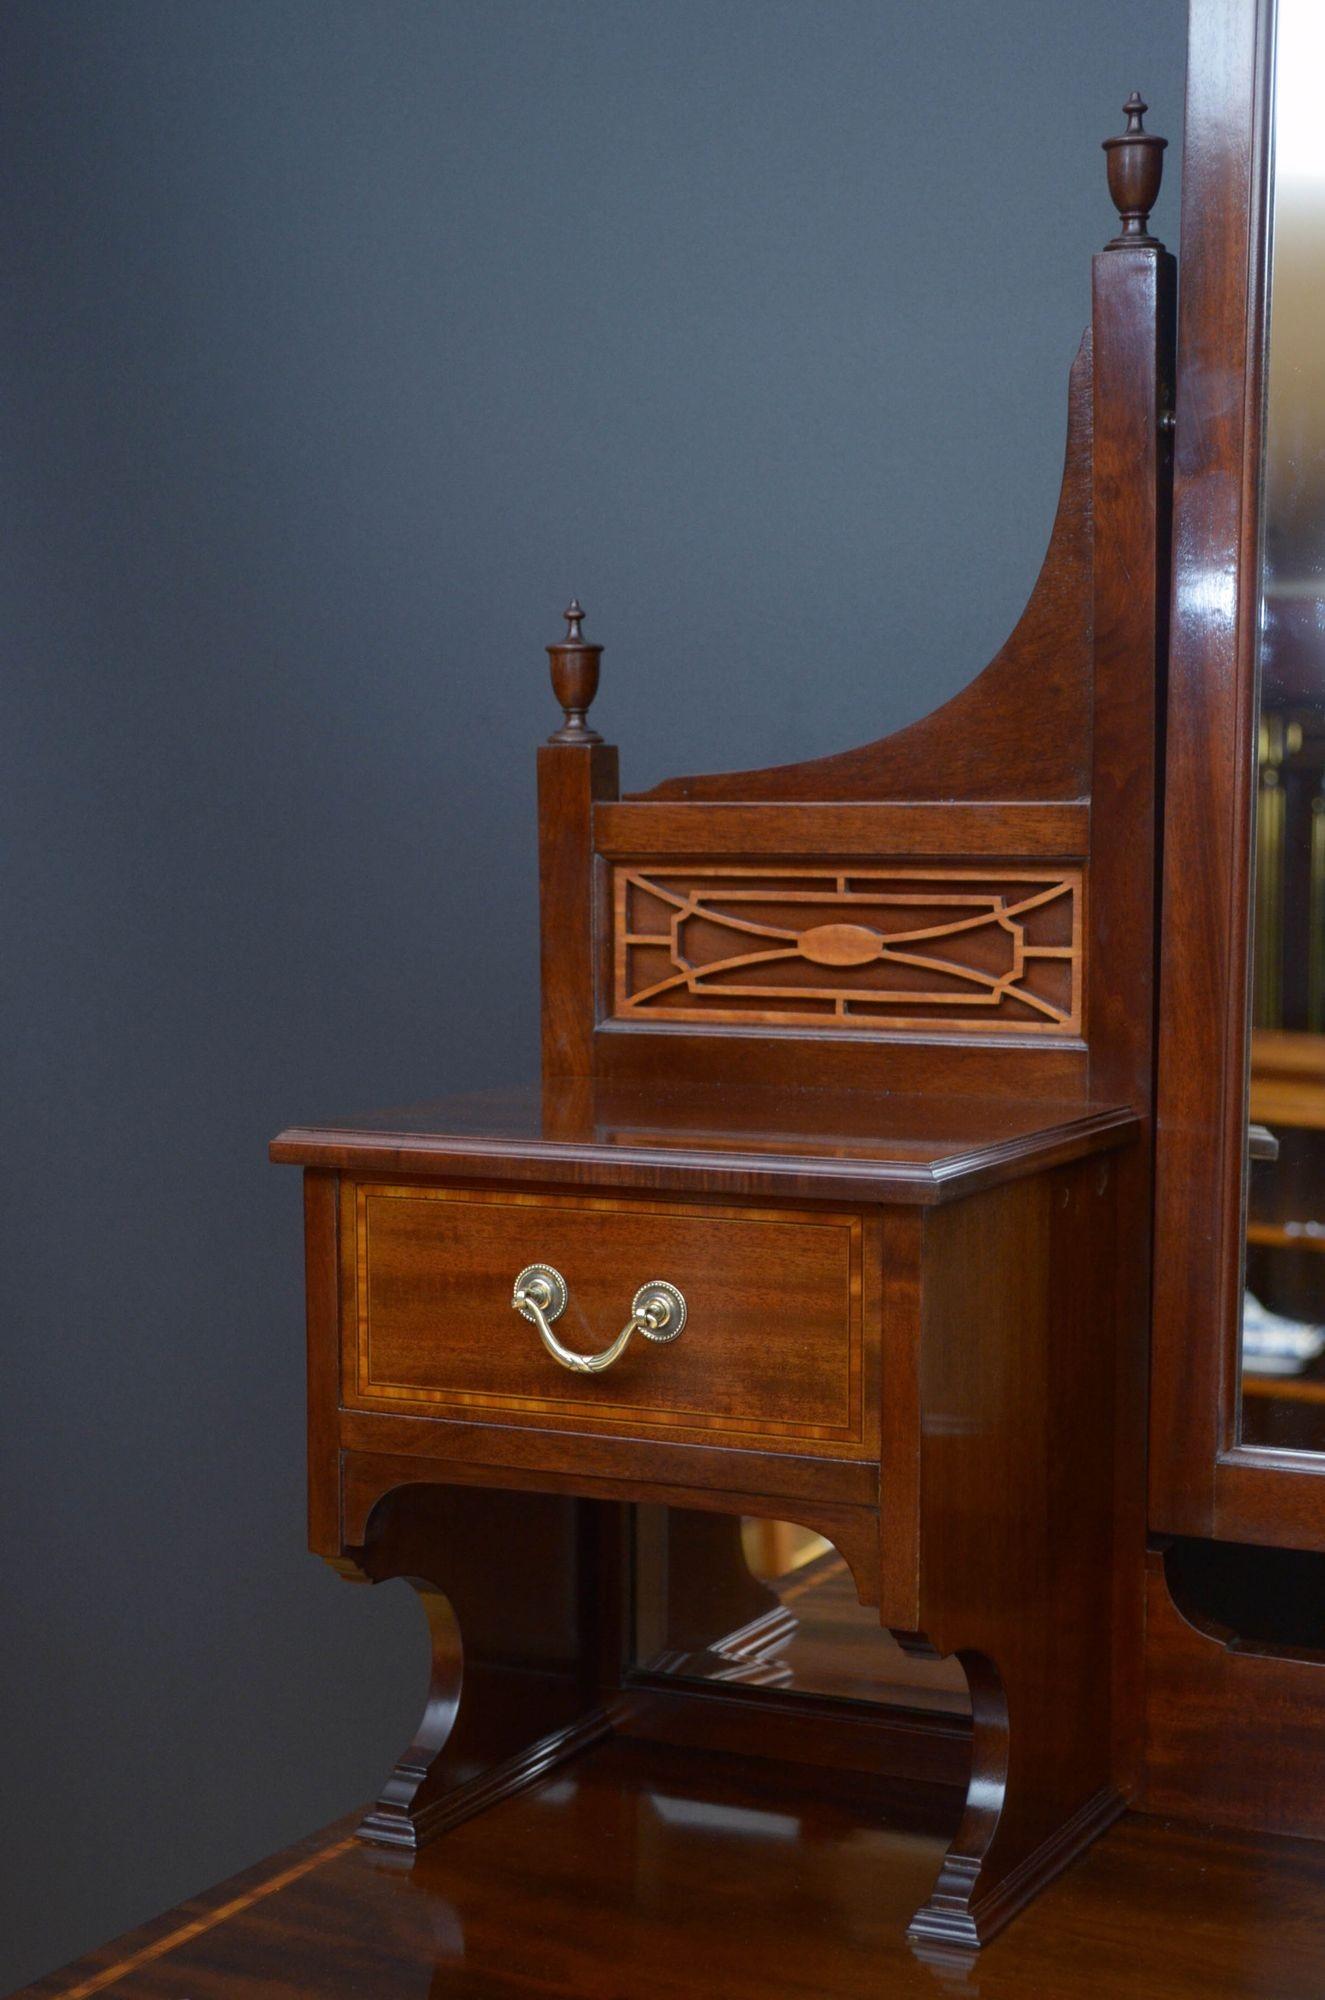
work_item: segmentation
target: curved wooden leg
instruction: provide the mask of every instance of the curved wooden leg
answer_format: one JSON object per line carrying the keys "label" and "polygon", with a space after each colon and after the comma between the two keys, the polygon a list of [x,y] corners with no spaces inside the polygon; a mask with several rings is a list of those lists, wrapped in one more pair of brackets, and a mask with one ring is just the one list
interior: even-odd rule
{"label": "curved wooden leg", "polygon": [[430,1631],[432,1672],[420,1727],[358,1831],[362,1839],[413,1850],[457,1822],[531,1783],[551,1767],[602,1737],[610,1727],[601,1699],[614,1651],[612,1626],[620,1608],[600,1584],[619,1567],[606,1560],[614,1510],[552,1496],[414,1485],[387,1493],[370,1515],[364,1544],[336,1566],[369,1582],[404,1579],[419,1593]]}
{"label": "curved wooden leg", "polygon": [[1136,1705],[1141,1673],[1139,1461],[1129,1384],[1144,1346],[1145,1316],[1137,1314],[1129,1259],[1118,1256],[1117,1173],[1095,1161],[1081,1161],[889,1224],[886,1253],[897,1276],[897,1314],[884,1320],[903,1396],[882,1449],[883,1622],[922,1635],[965,1668],[973,1702],[973,1761],[964,1816],[932,1894],[909,1927],[912,1938],[935,1947],[966,1949],[985,1943],[1116,1816],[1135,1777]]}
{"label": "curved wooden leg", "polygon": [[982,1946],[1124,1809],[1122,1795],[1108,1783],[1090,1789],[1088,1748],[1096,1745],[1108,1719],[1093,1717],[1068,1686],[1036,1685],[1034,1673],[1008,1687],[992,1660],[978,1651],[958,1651],[972,1698],[973,1759],[964,1812],[929,1898],[907,1927],[912,1940],[965,1951]]}
{"label": "curved wooden leg", "polygon": [[359,1826],[359,1835],[393,1845],[416,1846],[434,1830],[444,1802],[456,1783],[443,1754],[452,1737],[459,1712],[464,1670],[461,1630],[448,1598],[422,1578],[406,1578],[419,1594],[428,1624],[431,1646],[430,1683],[423,1716],[413,1742],[401,1755],[380,1794],[375,1808]]}

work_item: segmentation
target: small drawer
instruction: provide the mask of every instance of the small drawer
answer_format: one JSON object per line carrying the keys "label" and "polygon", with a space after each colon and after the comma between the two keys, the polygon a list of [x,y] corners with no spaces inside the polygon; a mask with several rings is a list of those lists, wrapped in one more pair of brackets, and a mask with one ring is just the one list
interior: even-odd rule
{"label": "small drawer", "polygon": [[[877,1371],[877,1326],[867,1341],[865,1300],[870,1224],[856,1212],[756,1209],[363,1181],[343,1183],[341,1219],[344,1406],[562,1429],[608,1429],[617,1435],[753,1444],[766,1449],[867,1457],[878,1423],[866,1421]],[[628,1321],[637,1290],[661,1279],[684,1295],[688,1315],[681,1335],[663,1342],[635,1334],[608,1370],[591,1376],[573,1372],[546,1349],[538,1327],[512,1307],[513,1284],[524,1266],[550,1265],[565,1278],[569,1298],[552,1331],[564,1348],[589,1356],[608,1348]]]}

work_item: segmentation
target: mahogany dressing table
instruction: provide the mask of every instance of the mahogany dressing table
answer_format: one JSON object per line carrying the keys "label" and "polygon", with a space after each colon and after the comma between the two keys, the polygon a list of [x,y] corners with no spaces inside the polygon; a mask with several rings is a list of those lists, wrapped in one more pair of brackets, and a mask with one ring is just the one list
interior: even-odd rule
{"label": "mahogany dressing table", "polygon": [[[543,1070],[540,1088],[283,1133],[271,1152],[306,1172],[311,1547],[354,1577],[408,1576],[424,1598],[434,1670],[423,1722],[360,1831],[366,1840],[413,1849],[614,1731],[648,1735],[655,1673],[636,1642],[656,1579],[645,1528],[665,1508],[703,1590],[736,1612],[760,1601],[732,1530],[739,1516],[791,1520],[834,1544],[862,1603],[913,1653],[959,1660],[969,1688],[967,1808],[912,1935],[957,1946],[982,1944],[1122,1809],[1139,1781],[1144,1563],[1143,1466],[1158,674],[1165,582],[1173,260],[1147,232],[1163,151],[1135,97],[1106,155],[1119,232],[1094,261],[1092,322],[1071,371],[1063,490],[1045,566],[1019,625],[992,663],[954,701],[891,738],[801,765],[674,780],[642,796],[619,793],[617,755],[589,724],[601,657],[576,603],[548,654],[563,721],[539,753]],[[853,1717],[769,1691],[788,1756],[852,1762]],[[724,1742],[720,1691],[678,1681],[666,1715],[689,1703],[691,1736]],[[900,1728],[899,1767],[925,1776],[934,1746]]]}
{"label": "mahogany dressing table", "polygon": [[[471,1991],[692,1994],[699,1958],[712,1991],[1026,1995],[1313,2000],[1325,1945],[1325,829],[1325,373],[1318,327],[1325,244],[1324,29],[1318,0],[1192,0],[1176,358],[1172,261],[1147,231],[1163,150],[1134,98],[1107,162],[1120,230],[1094,261],[1091,323],[1070,374],[1063,492],[1043,572],[1010,640],[960,696],[906,731],[841,755],[620,793],[616,756],[589,724],[600,661],[577,604],[549,656],[563,723],[538,754],[544,1062],[532,1087],[285,1132],[271,1150],[306,1174],[310,1544],[351,1579],[409,1578],[432,1633],[432,1678],[419,1730],[354,1837],[341,1827],[30,1989],[34,1995]],[[1131,1813],[970,1968],[969,1958],[1128,1803]]]}

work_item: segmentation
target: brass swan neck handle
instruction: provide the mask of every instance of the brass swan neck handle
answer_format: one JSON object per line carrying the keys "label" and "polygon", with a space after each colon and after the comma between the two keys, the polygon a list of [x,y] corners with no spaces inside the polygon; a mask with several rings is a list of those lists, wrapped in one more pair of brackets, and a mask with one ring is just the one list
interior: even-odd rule
{"label": "brass swan neck handle", "polygon": [[685,1299],[676,1287],[663,1280],[649,1281],[635,1293],[628,1322],[608,1347],[596,1354],[584,1355],[564,1346],[553,1332],[551,1323],[563,1313],[569,1297],[567,1282],[554,1267],[538,1263],[522,1269],[514,1284],[511,1306],[537,1327],[546,1350],[564,1367],[579,1374],[601,1374],[618,1360],[637,1331],[653,1342],[666,1343],[678,1338],[688,1318]]}

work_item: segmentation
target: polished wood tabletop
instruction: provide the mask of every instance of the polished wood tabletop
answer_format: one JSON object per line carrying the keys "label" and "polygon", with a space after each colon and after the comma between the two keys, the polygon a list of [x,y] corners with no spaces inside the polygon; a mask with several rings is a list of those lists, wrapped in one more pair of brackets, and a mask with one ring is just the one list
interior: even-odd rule
{"label": "polished wood tabletop", "polygon": [[411,1861],[355,1844],[347,1821],[26,1990],[70,2000],[105,1992],[114,2000],[488,2000],[856,2000],[965,1994],[1014,2000],[1320,2000],[1325,1962],[1325,1844],[1222,1833],[1132,1815],[1118,1823],[977,1958],[923,1954],[904,1937],[906,1918],[926,1894],[953,1823],[957,1794],[726,1756],[696,1754],[615,1739],[523,1795],[457,1827]]}
{"label": "polished wood tabletop", "polygon": [[319,1168],[459,1174],[655,1190],[933,1203],[1135,1140],[1139,1120],[1120,1104],[809,1089],[651,1087],[643,1089],[576,1079],[452,1096],[441,1101],[288,1128],[270,1146],[273,1161]]}

